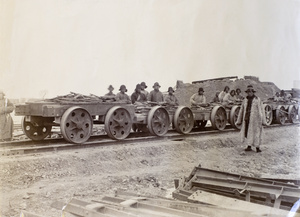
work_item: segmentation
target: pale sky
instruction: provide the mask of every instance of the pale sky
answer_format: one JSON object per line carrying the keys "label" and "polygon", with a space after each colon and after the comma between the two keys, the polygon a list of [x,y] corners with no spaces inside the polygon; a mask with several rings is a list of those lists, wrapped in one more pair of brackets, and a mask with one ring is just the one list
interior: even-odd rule
{"label": "pale sky", "polygon": [[177,79],[187,82],[224,76],[240,76],[249,75],[258,76],[261,81],[272,81],[282,89],[291,89],[295,80],[300,80],[300,1],[294,0],[128,0],[0,0],[0,86],[10,98],[29,97],[39,97],[44,89],[48,91],[46,97],[67,94],[71,91],[87,94],[92,93],[99,95],[105,95],[109,83],[113,85],[116,92],[121,84],[127,85],[129,95],[133,92],[136,84],[145,81],[149,91],[156,80],[160,83],[162,91],[166,91],[169,86],[175,86]]}

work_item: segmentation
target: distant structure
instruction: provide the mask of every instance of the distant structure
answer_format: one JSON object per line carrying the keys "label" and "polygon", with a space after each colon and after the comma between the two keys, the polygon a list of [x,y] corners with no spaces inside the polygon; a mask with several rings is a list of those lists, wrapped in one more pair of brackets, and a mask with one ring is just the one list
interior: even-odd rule
{"label": "distant structure", "polygon": [[211,79],[201,80],[197,81],[193,81],[192,84],[202,83],[205,82],[210,81],[223,80],[228,79],[226,80],[231,79],[229,80],[234,79],[232,80],[238,79],[238,76],[231,76],[229,77],[222,77]]}
{"label": "distant structure", "polygon": [[253,80],[259,82],[259,77],[253,76],[244,76],[244,80],[245,79]]}

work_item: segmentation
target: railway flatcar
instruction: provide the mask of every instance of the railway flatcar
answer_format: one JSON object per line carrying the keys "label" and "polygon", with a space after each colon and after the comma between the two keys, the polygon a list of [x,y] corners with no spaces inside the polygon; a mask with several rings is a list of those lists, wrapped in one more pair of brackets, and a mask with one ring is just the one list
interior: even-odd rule
{"label": "railway flatcar", "polygon": [[[89,139],[92,133],[94,123],[96,122],[104,124],[108,136],[114,139],[123,139],[127,137],[131,130],[132,120],[135,110],[134,105],[116,102],[108,98],[89,97],[84,95],[72,93],[68,95],[35,102],[28,102],[24,104],[16,105],[15,115],[24,117],[21,124],[24,132],[27,137],[33,140],[42,140],[50,134],[53,126],[59,126],[64,139],[72,143],[83,143]],[[97,120],[93,119],[97,116]]]}
{"label": "railway flatcar", "polygon": [[219,103],[213,103],[211,104],[210,104],[206,107],[201,107],[193,106],[191,109],[195,119],[195,127],[197,127],[204,128],[206,125],[208,121],[210,121],[213,128],[219,130],[224,130],[228,122],[233,128],[240,129],[240,127],[235,124],[237,120],[240,108],[240,103],[232,104],[228,106],[225,106]]}
{"label": "railway flatcar", "polygon": [[263,109],[265,113],[265,121],[267,126],[272,125],[270,124],[275,123],[283,125],[287,123],[288,122],[292,123],[296,123],[299,122],[300,112],[299,106],[298,102],[294,101],[276,101],[276,102],[271,99],[267,100],[268,101],[263,102]]}
{"label": "railway flatcar", "polygon": [[45,100],[16,105],[15,115],[20,116],[24,116],[21,125],[26,136],[32,140],[38,141],[44,139],[50,135],[53,126],[59,126],[63,137],[66,141],[79,144],[87,141],[93,133],[93,124],[103,124],[106,132],[109,137],[113,139],[120,140],[125,139],[130,133],[134,124],[140,129],[149,131],[152,135],[161,136],[165,135],[172,124],[176,131],[183,134],[187,134],[195,127],[195,123],[205,123],[210,120],[214,129],[223,130],[228,122],[235,127],[235,122],[240,107],[235,105],[231,109],[227,109],[221,105],[215,105],[204,108],[180,106],[169,106],[165,104],[158,105],[154,103],[133,104],[128,104],[124,102],[117,102],[112,98],[99,97],[95,96],[85,96],[81,94],[72,93],[67,95]]}

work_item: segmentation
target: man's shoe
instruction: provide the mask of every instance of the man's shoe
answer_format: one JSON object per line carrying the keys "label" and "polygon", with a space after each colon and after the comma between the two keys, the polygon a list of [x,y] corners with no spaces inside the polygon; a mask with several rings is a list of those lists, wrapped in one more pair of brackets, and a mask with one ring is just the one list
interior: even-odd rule
{"label": "man's shoe", "polygon": [[259,148],[256,148],[256,151],[257,153],[262,152]]}
{"label": "man's shoe", "polygon": [[252,150],[251,146],[249,146],[244,150],[247,151],[252,151]]}

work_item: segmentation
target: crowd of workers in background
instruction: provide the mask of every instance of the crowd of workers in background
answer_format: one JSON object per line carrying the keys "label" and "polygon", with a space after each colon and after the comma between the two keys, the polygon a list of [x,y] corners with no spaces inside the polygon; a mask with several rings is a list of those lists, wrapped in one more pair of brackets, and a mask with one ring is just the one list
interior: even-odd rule
{"label": "crowd of workers in background", "polygon": [[122,102],[136,104],[134,103],[154,102],[152,103],[162,104],[164,103],[170,105],[175,105],[173,106],[179,105],[178,99],[177,98],[174,94],[175,90],[171,87],[168,88],[168,94],[164,97],[162,92],[159,90],[161,86],[160,86],[158,82],[155,82],[153,86],[153,90],[149,92],[146,90],[147,86],[145,82],[141,82],[141,83],[136,85],[136,87],[134,91],[130,96],[126,94],[127,90],[126,86],[125,85],[121,85],[117,94],[112,93],[114,89],[111,84],[108,88],[109,92],[104,96],[109,98],[111,97],[115,98],[116,101],[120,101]]}
{"label": "crowd of workers in background", "polygon": [[[153,89],[150,93],[146,90],[147,86],[145,82],[141,82],[140,84],[137,84],[135,89],[131,96],[127,95],[127,89],[125,85],[121,85],[117,94],[112,93],[114,89],[112,85],[109,85],[108,90],[110,91],[104,96],[109,97],[113,97],[116,101],[120,101],[133,104],[138,103],[151,102],[159,104],[163,104],[174,105],[174,106],[179,105],[178,99],[174,94],[175,90],[171,87],[168,88],[168,93],[165,97],[160,90],[160,86],[158,82],[154,82]],[[205,107],[210,105],[210,103],[216,103],[220,103],[226,107],[230,107],[234,104],[240,104],[244,100],[244,96],[240,93],[242,92],[240,88],[232,89],[230,90],[229,86],[225,86],[224,90],[220,92],[216,92],[212,102],[208,103],[206,97],[204,94],[204,89],[201,87],[199,88],[197,93],[193,94],[190,98],[190,102],[191,106]],[[274,101],[286,101],[292,98],[292,94],[286,94],[283,89],[281,92],[277,92],[273,98]]]}
{"label": "crowd of workers in background", "polygon": [[[180,105],[177,98],[174,94],[175,90],[171,87],[168,88],[168,93],[165,97],[159,89],[161,87],[158,82],[155,82],[153,86],[153,90],[149,92],[146,90],[147,86],[145,82],[140,82],[142,83],[136,85],[134,92],[130,96],[126,94],[127,90],[126,85],[121,85],[117,94],[113,94],[114,88],[111,84],[108,88],[109,92],[104,96],[108,98],[113,98],[117,101],[120,101],[126,103],[131,103],[135,104],[147,102],[151,102],[155,104],[164,104],[174,106]],[[0,141],[6,140],[10,140],[12,136],[12,129],[13,123],[10,114],[14,110],[14,106],[9,100],[5,98],[5,95],[3,91],[0,91]],[[230,107],[237,103],[241,104],[244,99],[241,93],[241,89],[239,88],[230,90],[229,86],[226,86],[223,91],[216,93],[211,103],[220,103],[226,107]],[[207,101],[206,97],[204,94],[204,89],[200,87],[197,93],[193,94],[190,98],[190,103],[192,107],[206,107],[210,105]],[[286,93],[282,90],[276,93],[272,100],[276,102],[286,102],[292,99],[292,93]]]}

